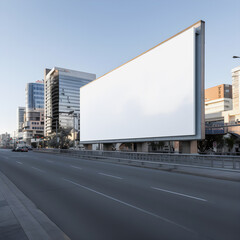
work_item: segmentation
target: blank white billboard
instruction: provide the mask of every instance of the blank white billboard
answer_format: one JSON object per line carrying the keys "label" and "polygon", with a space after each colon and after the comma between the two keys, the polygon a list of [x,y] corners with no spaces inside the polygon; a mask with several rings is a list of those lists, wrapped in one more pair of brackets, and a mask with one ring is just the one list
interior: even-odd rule
{"label": "blank white billboard", "polygon": [[139,141],[143,140],[154,140],[164,138],[174,138],[187,136],[192,139],[196,134],[196,103],[197,99],[196,94],[196,26],[193,26],[144,53],[92,82],[86,85],[80,89],[80,140],[83,142],[107,142],[133,140]]}

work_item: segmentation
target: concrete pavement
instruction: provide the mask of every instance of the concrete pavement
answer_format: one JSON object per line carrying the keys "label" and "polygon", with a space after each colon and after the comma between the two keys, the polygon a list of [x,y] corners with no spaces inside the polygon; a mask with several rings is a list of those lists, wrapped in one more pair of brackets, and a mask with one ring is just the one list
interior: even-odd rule
{"label": "concrete pavement", "polygon": [[53,239],[58,240],[65,240],[69,239],[57,226],[26,197],[0,170],[0,240],[8,240],[12,239],[21,240],[40,240],[44,239],[49,240]]}
{"label": "concrete pavement", "polygon": [[[0,191],[0,239],[2,240],[9,239],[7,240],[13,239],[26,240],[28,239],[25,233],[22,228],[22,227],[13,213],[8,203],[3,195],[2,191]],[[2,181],[2,177],[0,177],[0,189],[4,188],[3,187]],[[1,172],[0,175],[2,175]]]}
{"label": "concrete pavement", "polygon": [[0,168],[18,187],[22,191],[54,222],[72,239],[207,239],[239,239],[240,233],[240,207],[239,203],[240,197],[240,183],[182,174],[109,163],[77,159],[66,156],[36,153],[19,153],[0,151]]}

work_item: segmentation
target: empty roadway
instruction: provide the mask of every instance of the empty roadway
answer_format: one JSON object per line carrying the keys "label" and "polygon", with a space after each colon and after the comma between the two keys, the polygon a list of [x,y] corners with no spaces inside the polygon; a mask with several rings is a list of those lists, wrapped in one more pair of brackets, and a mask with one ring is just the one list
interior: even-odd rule
{"label": "empty roadway", "polygon": [[240,183],[163,171],[95,161],[73,158],[68,156],[30,152],[26,153],[14,152],[7,150],[0,150],[0,170],[55,223],[72,239],[102,239],[106,240],[119,239],[215,239],[240,239]]}

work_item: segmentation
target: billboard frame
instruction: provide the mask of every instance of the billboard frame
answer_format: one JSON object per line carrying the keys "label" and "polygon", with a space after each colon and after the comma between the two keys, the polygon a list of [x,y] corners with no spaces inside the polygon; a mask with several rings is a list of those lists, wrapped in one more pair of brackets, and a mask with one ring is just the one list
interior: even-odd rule
{"label": "billboard frame", "polygon": [[[156,137],[136,138],[118,139],[96,140],[81,141],[81,124],[80,127],[80,141],[82,144],[105,143],[117,143],[138,142],[142,142],[165,141],[185,141],[200,140],[205,138],[205,111],[204,104],[205,98],[204,94],[205,72],[205,22],[201,20],[192,25],[164,41],[146,51],[132,59],[105,74],[82,87],[80,89],[90,84],[115,70],[128,63],[157,47],[162,44],[177,36],[191,28],[195,27],[195,39],[196,43],[195,56],[195,100],[195,129],[196,135],[172,136]],[[81,100],[80,102],[80,109],[81,107]]]}

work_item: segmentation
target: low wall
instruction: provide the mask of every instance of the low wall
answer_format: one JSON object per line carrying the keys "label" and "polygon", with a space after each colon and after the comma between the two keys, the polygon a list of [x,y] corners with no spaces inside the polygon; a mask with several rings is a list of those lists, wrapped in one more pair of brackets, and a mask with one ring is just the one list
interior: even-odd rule
{"label": "low wall", "polygon": [[122,160],[138,162],[138,161],[143,162],[159,163],[167,165],[172,165],[176,166],[178,165],[196,167],[202,167],[223,169],[227,169],[240,170],[240,156],[224,156],[210,155],[188,154],[183,154],[161,153],[145,153],[131,152],[109,151],[96,151],[86,150],[52,149],[39,149],[34,151],[39,151],[48,153],[63,154],[68,154],[72,156],[81,157],[89,159],[94,159],[98,160],[102,159],[109,160],[111,159],[117,161]]}

